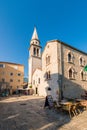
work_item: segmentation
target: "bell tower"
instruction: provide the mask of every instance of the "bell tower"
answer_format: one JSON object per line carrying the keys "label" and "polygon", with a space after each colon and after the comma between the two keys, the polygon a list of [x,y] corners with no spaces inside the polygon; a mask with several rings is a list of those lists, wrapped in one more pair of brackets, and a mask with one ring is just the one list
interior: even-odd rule
{"label": "bell tower", "polygon": [[32,76],[34,72],[37,68],[41,68],[41,51],[40,40],[39,42],[37,31],[35,26],[34,31],[30,42],[29,55],[28,66],[29,70],[28,68],[28,73],[29,79],[28,77],[29,81],[29,86],[33,85],[32,84]]}

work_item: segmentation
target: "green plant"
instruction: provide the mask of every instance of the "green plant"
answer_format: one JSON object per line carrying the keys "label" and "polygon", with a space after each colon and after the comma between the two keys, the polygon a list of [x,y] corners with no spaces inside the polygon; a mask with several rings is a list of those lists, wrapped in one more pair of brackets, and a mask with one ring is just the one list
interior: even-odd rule
{"label": "green plant", "polygon": [[32,88],[32,84],[31,86],[28,87]]}

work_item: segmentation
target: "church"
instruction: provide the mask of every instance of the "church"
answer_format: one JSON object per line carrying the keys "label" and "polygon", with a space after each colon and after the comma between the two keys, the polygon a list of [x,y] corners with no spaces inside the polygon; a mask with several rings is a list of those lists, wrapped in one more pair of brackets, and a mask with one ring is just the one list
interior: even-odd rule
{"label": "church", "polygon": [[41,52],[41,47],[36,28],[34,28],[34,30],[30,43],[29,52],[28,67],[29,65],[28,71],[29,69],[29,86],[33,88],[34,92],[34,95],[45,96],[50,92],[54,100],[64,98],[81,98],[81,96],[87,88],[87,72],[84,71],[84,68],[87,64],[87,53],[86,53],[59,40],[52,40],[47,42],[44,48],[43,52]]}

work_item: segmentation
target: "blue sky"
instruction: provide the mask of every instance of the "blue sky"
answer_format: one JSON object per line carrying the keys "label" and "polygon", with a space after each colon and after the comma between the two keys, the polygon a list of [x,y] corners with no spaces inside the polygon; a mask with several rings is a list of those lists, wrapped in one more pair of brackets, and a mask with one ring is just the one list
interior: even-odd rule
{"label": "blue sky", "polygon": [[17,63],[24,64],[25,68],[25,76],[29,75],[28,74],[28,53],[29,43],[31,39],[34,27],[35,26],[36,26],[38,34],[38,36],[41,42],[41,47],[42,45],[43,49],[47,41],[55,39],[61,40],[66,43],[71,45],[83,51],[87,52],[87,0],[0,0],[0,61],[4,61]]}

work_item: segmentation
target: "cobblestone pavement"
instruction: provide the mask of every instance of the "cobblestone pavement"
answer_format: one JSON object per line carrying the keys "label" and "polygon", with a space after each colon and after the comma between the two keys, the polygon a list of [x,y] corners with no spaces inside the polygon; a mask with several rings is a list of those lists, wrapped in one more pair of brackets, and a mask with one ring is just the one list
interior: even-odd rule
{"label": "cobblestone pavement", "polygon": [[18,96],[14,97],[10,97],[5,99],[1,99],[0,102],[0,130],[87,130],[87,111],[82,112],[82,114],[80,114],[77,116],[70,119],[68,114],[58,110],[46,109],[43,108],[44,104],[44,100],[46,100],[42,97],[32,96],[23,96],[17,97]]}

